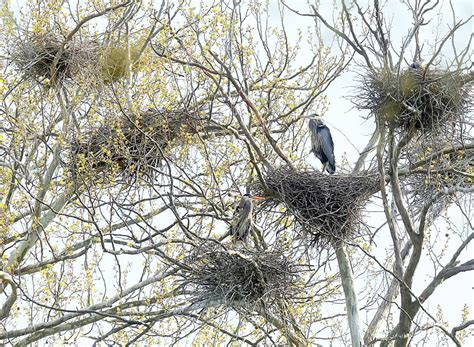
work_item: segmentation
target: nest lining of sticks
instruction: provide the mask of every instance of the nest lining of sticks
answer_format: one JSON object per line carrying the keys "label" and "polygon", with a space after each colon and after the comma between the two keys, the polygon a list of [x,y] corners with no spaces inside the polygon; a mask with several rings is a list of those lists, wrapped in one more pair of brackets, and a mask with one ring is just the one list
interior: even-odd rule
{"label": "nest lining of sticks", "polygon": [[125,175],[125,177],[136,176],[137,173],[147,177],[154,177],[155,169],[160,166],[164,157],[172,144],[181,135],[198,133],[199,121],[196,116],[184,111],[150,111],[142,114],[133,121],[129,117],[124,117],[115,121],[111,121],[96,129],[91,130],[88,136],[81,138],[77,137],[71,144],[71,154],[70,167],[74,176],[102,172]]}
{"label": "nest lining of sticks", "polygon": [[341,241],[347,240],[354,235],[361,220],[362,208],[369,198],[379,190],[379,176],[366,174],[356,175],[326,175],[319,172],[303,170],[295,170],[286,167],[282,167],[267,174],[265,181],[268,189],[262,193],[272,199],[266,203],[273,207],[281,202],[285,205],[288,213],[292,214],[298,222],[310,236],[314,244],[324,246],[328,244],[337,244]]}
{"label": "nest lining of sticks", "polygon": [[40,81],[46,78],[51,79],[53,75],[52,72],[52,65],[58,55],[58,59],[55,69],[54,76],[56,80],[62,80],[71,79],[83,71],[85,67],[97,62],[97,44],[81,42],[80,39],[72,39],[64,46],[64,39],[51,33],[41,35],[32,33],[27,33],[24,37],[17,40],[12,45],[9,57],[19,68],[21,72],[34,79]]}
{"label": "nest lining of sticks", "polygon": [[236,250],[227,250],[216,244],[207,244],[197,249],[190,257],[188,264],[189,268],[182,273],[182,285],[192,293],[193,301],[199,301],[211,299],[218,299],[225,300],[226,305],[243,305],[255,303],[262,303],[269,309],[278,301],[291,299],[297,292],[298,276],[299,268],[291,262],[283,252],[277,250],[271,251],[257,251],[245,249]]}
{"label": "nest lining of sticks", "polygon": [[472,75],[440,69],[420,69],[408,68],[398,73],[394,71],[381,70],[375,73],[369,73],[362,77],[361,84],[357,90],[356,103],[360,109],[368,109],[373,114],[381,118],[384,122],[406,130],[420,129],[424,132],[428,132],[444,124],[458,120],[472,108]]}

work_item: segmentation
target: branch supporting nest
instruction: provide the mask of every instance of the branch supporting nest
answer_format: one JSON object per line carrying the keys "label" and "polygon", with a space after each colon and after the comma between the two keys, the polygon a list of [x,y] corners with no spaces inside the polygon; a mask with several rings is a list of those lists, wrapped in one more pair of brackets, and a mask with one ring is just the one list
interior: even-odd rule
{"label": "branch supporting nest", "polygon": [[238,251],[224,249],[215,243],[205,245],[197,249],[188,262],[189,268],[182,273],[182,285],[193,293],[193,301],[207,300],[211,298],[223,299],[229,306],[260,303],[268,309],[275,308],[276,303],[290,300],[297,291],[297,287],[299,267],[293,264],[282,251],[256,251],[243,249]]}
{"label": "branch supporting nest", "polygon": [[434,206],[430,209],[430,220],[436,218],[449,204],[455,200],[458,193],[464,189],[469,190],[474,186],[474,150],[468,147],[464,149],[461,144],[458,149],[444,154],[433,156],[433,153],[443,153],[443,149],[454,147],[445,138],[446,134],[443,134],[438,137],[423,137],[418,141],[413,143],[407,148],[406,153],[408,161],[412,163],[419,161],[424,161],[424,165],[414,168],[409,175],[405,175],[402,179],[402,186],[406,194],[410,200],[410,204],[413,208],[412,213],[416,215],[422,210],[425,205],[429,204]]}
{"label": "branch supporting nest", "polygon": [[460,72],[453,72],[441,69],[429,69],[429,70],[409,68],[399,72],[386,70],[372,71],[362,77],[362,82],[358,90],[355,102],[359,108],[370,110],[375,116],[380,118],[387,124],[392,124],[401,129],[407,131],[414,129],[418,129],[425,133],[435,130],[441,126],[458,120],[468,113],[472,106],[472,80]]}
{"label": "branch supporting nest", "polygon": [[96,174],[102,172],[110,173],[127,177],[143,174],[149,177],[153,177],[157,167],[161,165],[163,158],[174,143],[182,134],[182,139],[199,131],[200,122],[197,116],[184,111],[149,111],[141,115],[134,120],[126,117],[113,121],[109,121],[104,125],[96,129],[91,130],[90,135],[84,138],[77,137],[71,145],[71,159],[69,165],[74,177],[87,174]]}
{"label": "branch supporting nest", "polygon": [[330,244],[337,244],[352,237],[357,230],[361,219],[361,212],[364,205],[372,195],[379,190],[379,178],[375,175],[326,175],[314,171],[294,170],[286,167],[282,167],[269,173],[265,179],[268,189],[264,194],[271,198],[270,206],[282,203],[287,207],[289,213],[293,215],[299,223],[311,237],[314,243],[323,246]]}

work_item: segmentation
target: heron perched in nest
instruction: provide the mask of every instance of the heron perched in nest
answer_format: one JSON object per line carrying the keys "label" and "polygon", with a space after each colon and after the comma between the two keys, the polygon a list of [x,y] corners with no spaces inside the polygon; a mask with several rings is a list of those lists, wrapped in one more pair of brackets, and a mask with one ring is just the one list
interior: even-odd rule
{"label": "heron perched in nest", "polygon": [[240,240],[245,241],[247,237],[251,230],[253,223],[253,202],[256,200],[265,200],[264,197],[257,196],[253,196],[248,193],[243,195],[238,205],[235,210],[232,222],[230,228],[229,232],[236,240]]}
{"label": "heron perched in nest", "polygon": [[311,134],[312,151],[317,158],[322,162],[323,166],[323,172],[326,171],[330,174],[334,174],[336,169],[335,162],[334,149],[334,145],[331,134],[329,129],[320,118],[319,114],[310,114],[312,115],[302,117],[309,119],[309,127]]}
{"label": "heron perched in nest", "polygon": [[416,61],[416,60],[411,64],[409,65],[410,69],[416,70],[420,70],[422,69],[422,65],[420,61]]}

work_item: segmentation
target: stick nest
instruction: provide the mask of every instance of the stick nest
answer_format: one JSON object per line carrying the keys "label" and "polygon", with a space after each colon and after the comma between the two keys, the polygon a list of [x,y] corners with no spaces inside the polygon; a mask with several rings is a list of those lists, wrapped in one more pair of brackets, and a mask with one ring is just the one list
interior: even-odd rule
{"label": "stick nest", "polygon": [[199,301],[209,299],[224,299],[228,305],[239,304],[263,303],[268,309],[278,301],[291,299],[297,292],[297,287],[299,267],[293,264],[282,251],[256,251],[244,249],[237,251],[227,250],[216,244],[206,244],[196,250],[194,254],[190,256],[189,267],[183,274],[183,285],[192,293],[194,300]]}
{"label": "stick nest", "polygon": [[379,178],[375,175],[326,175],[313,171],[302,171],[283,167],[272,171],[264,178],[268,189],[263,194],[271,198],[270,206],[274,204],[283,203],[288,210],[311,236],[313,243],[321,245],[336,244],[351,237],[357,229],[361,218],[362,208],[372,194],[376,193],[379,188]]}
{"label": "stick nest", "polygon": [[383,70],[363,76],[360,87],[357,91],[356,104],[362,109],[369,109],[371,113],[380,118],[387,124],[392,124],[404,130],[418,129],[428,132],[448,122],[455,121],[467,113],[472,106],[472,74],[465,74],[439,69],[420,69],[409,68],[399,72]]}
{"label": "stick nest", "polygon": [[[91,65],[91,63],[97,63],[97,47],[95,44],[82,42],[78,39],[70,40],[64,47],[61,54],[59,55],[64,44],[65,39],[50,33],[41,35],[32,33],[28,33],[23,37],[18,39],[13,44],[9,55],[12,62],[16,64],[24,74],[40,82],[45,78],[52,79],[53,75],[56,80],[62,81],[73,78],[80,73],[84,71],[84,68]],[[58,59],[54,73],[52,73],[52,65],[58,55]]]}
{"label": "stick nest", "polygon": [[199,120],[196,116],[184,111],[150,111],[141,115],[135,120],[125,117],[114,121],[110,121],[97,129],[92,129],[87,137],[83,138],[77,137],[71,145],[71,154],[70,166],[74,176],[81,174],[94,174],[104,172],[127,177],[143,174],[142,176],[153,177],[157,167],[160,167],[170,147],[180,138],[183,146],[199,128]]}

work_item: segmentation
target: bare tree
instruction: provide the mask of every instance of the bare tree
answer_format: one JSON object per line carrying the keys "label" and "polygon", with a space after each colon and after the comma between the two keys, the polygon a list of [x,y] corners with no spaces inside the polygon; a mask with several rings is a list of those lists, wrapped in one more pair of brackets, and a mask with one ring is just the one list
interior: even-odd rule
{"label": "bare tree", "polygon": [[[2,103],[0,107],[0,233],[1,241],[0,278],[0,342],[23,345],[49,342],[106,344],[249,344],[354,344],[406,346],[410,341],[424,341],[426,331],[440,331],[439,339],[461,345],[473,321],[467,313],[460,324],[445,321],[425,304],[442,282],[474,268],[473,259],[459,262],[473,237],[471,199],[473,173],[471,40],[459,47],[456,34],[471,18],[457,18],[453,10],[451,28],[433,41],[423,30],[442,5],[425,1],[406,2],[405,14],[414,17],[408,34],[399,39],[387,18],[389,12],[377,1],[362,5],[354,1],[334,9],[333,19],[315,4],[296,9],[290,2],[217,1],[200,5],[188,0],[147,5],[141,1],[68,3],[47,0],[24,3],[22,15],[2,4],[4,66],[0,80]],[[354,164],[339,162],[336,175],[330,177],[307,165],[309,136],[302,114],[327,111],[326,93],[334,81],[357,70],[355,105],[377,126]],[[248,241],[234,240],[228,232],[234,209],[244,192],[265,196],[267,201],[256,203]],[[421,291],[412,284],[418,280],[423,253],[434,263],[429,283]],[[307,32],[296,32],[288,17],[311,19]],[[449,225],[449,248],[440,246],[443,224]],[[452,220],[459,211],[463,216],[463,231]]]}
{"label": "bare tree", "polygon": [[[419,296],[412,291],[413,278],[426,241],[426,232],[440,210],[459,198],[459,192],[470,192],[463,170],[469,171],[472,164],[472,156],[470,147],[471,137],[472,119],[470,115],[472,103],[472,73],[468,72],[472,65],[468,54],[472,36],[460,50],[455,43],[455,32],[473,18],[457,20],[453,11],[453,24],[442,37],[433,42],[423,42],[423,27],[429,24],[431,13],[436,10],[440,2],[418,1],[404,3],[413,19],[413,25],[401,40],[401,48],[395,46],[396,39],[379,1],[367,6],[354,1],[349,4],[342,2],[338,24],[332,24],[324,17],[316,6],[311,6],[311,12],[300,15],[313,17],[352,48],[363,71],[361,75],[362,85],[353,103],[360,108],[369,110],[376,123],[376,130],[367,148],[367,152],[359,158],[356,170],[361,166],[369,149],[376,149],[383,205],[392,241],[395,261],[391,273],[394,278],[375,317],[370,324],[364,339],[366,344],[371,344],[381,318],[395,298],[397,286],[400,292],[399,321],[382,344],[395,340],[395,346],[405,346],[412,336],[411,328],[417,312],[421,309],[429,316],[436,321],[422,305],[437,284],[441,283],[437,274],[429,287]],[[345,293],[353,345],[362,345],[358,315],[351,315],[350,307],[357,307],[351,276],[341,278],[346,284]],[[451,268],[472,237],[469,232],[447,265],[441,269],[441,274]],[[431,177],[433,165],[435,175],[446,175],[449,170],[464,177],[450,176],[441,184]],[[471,270],[470,260],[453,273]],[[442,164],[441,156],[448,152],[453,154],[446,164]],[[422,175],[417,175],[404,181],[400,176],[414,174],[421,168]],[[453,50],[449,56],[443,48],[451,40]],[[460,344],[456,337],[444,330],[454,343]],[[341,273],[351,273],[340,261]],[[403,239],[407,236],[406,251],[402,251]],[[412,252],[405,267],[404,261],[412,246]],[[428,152],[423,149],[430,145]],[[462,151],[462,159],[457,152]],[[403,226],[398,226],[397,218]]]}

